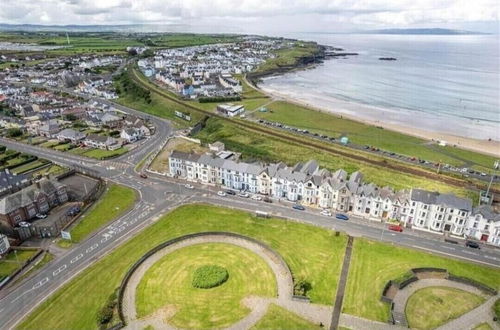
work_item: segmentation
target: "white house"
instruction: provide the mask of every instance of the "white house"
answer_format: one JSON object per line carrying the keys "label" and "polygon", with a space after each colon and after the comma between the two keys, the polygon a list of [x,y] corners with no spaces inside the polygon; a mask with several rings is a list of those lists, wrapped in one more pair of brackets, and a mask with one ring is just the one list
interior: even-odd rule
{"label": "white house", "polygon": [[9,251],[10,247],[10,244],[6,235],[0,233],[0,256],[5,254]]}
{"label": "white house", "polygon": [[474,208],[468,219],[467,224],[465,231],[466,235],[473,238],[490,243],[497,246],[500,246],[500,214],[494,212],[490,206],[485,205]]}
{"label": "white house", "polygon": [[226,103],[228,104],[223,104],[217,105],[217,112],[226,116],[230,117],[234,117],[236,116],[244,113],[245,109],[243,105],[237,105],[230,103]]}
{"label": "white house", "polygon": [[143,137],[142,131],[139,130],[134,128],[125,128],[121,130],[120,137],[124,139],[129,143],[135,142]]}

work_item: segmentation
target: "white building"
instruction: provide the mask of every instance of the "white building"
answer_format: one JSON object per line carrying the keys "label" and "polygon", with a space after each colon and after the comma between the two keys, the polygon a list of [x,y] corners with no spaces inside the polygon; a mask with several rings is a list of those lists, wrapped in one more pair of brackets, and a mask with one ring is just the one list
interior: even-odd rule
{"label": "white building", "polygon": [[500,246],[500,214],[493,212],[490,206],[484,205],[475,208],[468,218],[467,225],[465,231],[466,235],[475,239],[490,243],[497,246]]}
{"label": "white building", "polygon": [[226,103],[228,104],[223,104],[217,105],[217,110],[219,113],[229,117],[234,117],[236,116],[244,113],[245,109],[243,105],[237,105],[230,103]]}
{"label": "white building", "polygon": [[8,251],[10,247],[10,245],[7,236],[4,235],[0,233],[0,256],[6,254]]}
{"label": "white building", "polygon": [[[465,236],[467,227],[468,235],[495,244],[499,244],[500,225],[499,214],[477,210],[470,216],[472,209],[472,200],[457,197],[453,195],[414,189],[395,192],[388,187],[380,188],[371,183],[363,183],[363,175],[359,172],[352,173],[349,177],[345,171],[339,170],[333,173],[325,169],[320,169],[319,165],[313,160],[290,167],[283,163],[267,164],[251,164],[220,158],[210,154],[203,155],[173,151],[169,158],[170,174],[187,180],[266,195],[275,198],[341,212],[349,212],[357,216],[371,220],[381,221],[392,220],[400,221],[405,226],[436,233],[447,233],[457,236]],[[469,227],[473,219],[478,223],[475,227]]]}

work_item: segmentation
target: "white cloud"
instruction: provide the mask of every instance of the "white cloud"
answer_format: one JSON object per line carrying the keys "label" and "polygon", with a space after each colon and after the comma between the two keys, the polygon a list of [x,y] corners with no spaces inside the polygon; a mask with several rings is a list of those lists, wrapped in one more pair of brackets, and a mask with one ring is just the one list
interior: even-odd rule
{"label": "white cloud", "polygon": [[[485,22],[499,22],[499,7],[498,0],[332,0],[160,0],[3,0],[0,9],[0,22],[5,23],[58,24],[107,24],[188,22],[192,24],[211,23],[229,25],[249,19],[270,23],[273,18],[279,18],[280,24],[288,24],[287,29],[299,26],[313,30],[317,27],[331,31],[340,27],[361,25],[370,27],[385,26],[409,26],[421,24]],[[244,25],[234,29],[248,29]]]}

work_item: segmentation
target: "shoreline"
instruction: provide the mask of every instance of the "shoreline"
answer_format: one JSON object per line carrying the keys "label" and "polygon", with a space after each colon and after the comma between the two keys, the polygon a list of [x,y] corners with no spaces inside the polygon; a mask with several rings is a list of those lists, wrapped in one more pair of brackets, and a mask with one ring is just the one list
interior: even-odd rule
{"label": "shoreline", "polygon": [[[500,141],[490,140],[492,141],[459,136],[447,133],[443,133],[411,127],[400,124],[388,123],[364,118],[343,112],[334,107],[329,107],[316,104],[312,104],[306,101],[269,88],[251,84],[251,86],[274,99],[288,102],[311,109],[313,111],[318,111],[330,114],[341,118],[345,118],[351,120],[368,125],[375,126],[379,126],[389,130],[430,141],[446,141],[448,146],[455,147],[467,150],[481,153],[496,157],[500,157]],[[349,103],[356,108],[363,108],[363,104]]]}

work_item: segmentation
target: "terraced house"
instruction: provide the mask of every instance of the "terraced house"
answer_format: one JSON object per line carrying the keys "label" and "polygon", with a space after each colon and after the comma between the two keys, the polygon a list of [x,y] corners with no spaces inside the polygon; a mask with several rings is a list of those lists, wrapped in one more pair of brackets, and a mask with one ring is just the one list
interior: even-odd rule
{"label": "terraced house", "polygon": [[[317,162],[313,160],[290,167],[283,163],[266,164],[254,163],[252,164],[218,157],[212,154],[198,154],[173,151],[169,157],[169,167],[170,175],[205,184],[217,185],[227,188],[265,195],[275,198],[342,212],[349,212],[357,216],[376,221],[397,220],[406,226],[416,229],[438,233],[444,232],[458,236],[469,235],[470,230],[466,231],[474,214],[471,200],[457,197],[453,195],[417,189],[394,191],[389,187],[381,188],[372,183],[363,183],[363,175],[359,172],[355,172],[348,176],[347,172],[341,169],[334,172],[320,168]],[[498,225],[490,228],[500,228],[500,217],[491,211],[486,217]],[[500,245],[500,237],[497,241],[492,234],[488,234],[489,240],[492,244]]]}
{"label": "terraced house", "polygon": [[47,179],[42,179],[36,183],[24,188],[17,192],[0,199],[0,221],[9,227],[16,227],[20,222],[29,220],[35,217],[36,213],[46,213],[52,208],[67,201],[68,197],[65,185],[60,184],[59,182]]}

